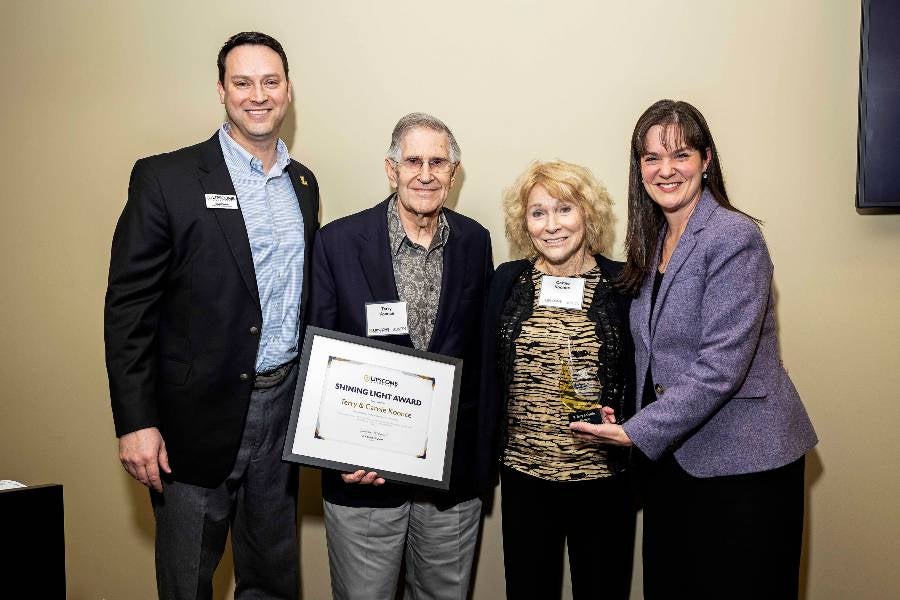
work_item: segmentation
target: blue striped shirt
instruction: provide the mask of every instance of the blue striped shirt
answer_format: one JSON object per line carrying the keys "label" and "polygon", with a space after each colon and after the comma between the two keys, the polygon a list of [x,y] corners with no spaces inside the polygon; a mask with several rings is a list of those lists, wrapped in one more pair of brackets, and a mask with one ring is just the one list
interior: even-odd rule
{"label": "blue striped shirt", "polygon": [[226,164],[234,186],[247,231],[253,260],[263,319],[256,362],[256,373],[266,372],[294,359],[297,355],[299,326],[298,322],[303,280],[304,252],[303,220],[296,194],[286,169],[291,161],[285,144],[279,138],[276,149],[277,159],[268,174],[264,173],[262,161],[254,157],[229,136],[229,124],[225,123],[219,131],[219,138]]}

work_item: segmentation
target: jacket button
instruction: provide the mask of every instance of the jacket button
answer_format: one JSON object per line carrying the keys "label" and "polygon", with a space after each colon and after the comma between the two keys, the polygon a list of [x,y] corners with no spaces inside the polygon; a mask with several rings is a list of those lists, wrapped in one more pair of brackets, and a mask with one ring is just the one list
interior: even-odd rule
{"label": "jacket button", "polygon": [[247,373],[241,373],[239,377],[241,381],[248,381],[249,379],[249,374]]}
{"label": "jacket button", "polygon": [[249,333],[252,335],[258,335],[259,333],[259,328],[256,326],[251,326],[249,330]]}
{"label": "jacket button", "polygon": [[664,393],[666,389],[662,385],[657,383],[654,387],[655,392],[660,395]]}

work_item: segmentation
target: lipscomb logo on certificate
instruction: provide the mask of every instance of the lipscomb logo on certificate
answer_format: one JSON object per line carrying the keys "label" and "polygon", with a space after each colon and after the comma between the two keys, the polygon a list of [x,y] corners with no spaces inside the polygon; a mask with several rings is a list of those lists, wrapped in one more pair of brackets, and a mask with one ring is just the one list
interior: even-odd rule
{"label": "lipscomb logo on certificate", "polygon": [[370,338],[358,337],[308,326],[301,356],[297,388],[283,455],[284,459],[311,466],[341,470],[346,472],[364,469],[377,472],[386,479],[442,489],[448,489],[462,364],[459,359],[420,351]]}
{"label": "lipscomb logo on certificate", "polygon": [[[434,378],[365,364],[355,361],[329,356],[315,436],[321,439],[338,439],[348,443],[383,449],[423,459],[427,456],[427,429],[435,383]],[[335,394],[339,397],[337,403],[331,397]]]}

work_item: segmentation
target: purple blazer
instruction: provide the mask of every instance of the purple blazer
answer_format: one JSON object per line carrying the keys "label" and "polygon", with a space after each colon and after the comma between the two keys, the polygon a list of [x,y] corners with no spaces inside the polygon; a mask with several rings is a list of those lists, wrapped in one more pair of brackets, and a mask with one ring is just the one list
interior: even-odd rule
{"label": "purple blazer", "polygon": [[[634,444],[653,461],[672,450],[679,465],[692,476],[707,477],[765,471],[785,465],[804,455],[818,440],[805,409],[779,357],[771,289],[773,267],[762,235],[756,224],[743,215],[720,207],[709,191],[704,191],[672,256],[661,285],[652,315],[649,307],[656,262],[631,307],[630,321],[635,348],[637,414],[622,425]],[[657,401],[640,410],[640,405],[648,367],[651,371]]]}

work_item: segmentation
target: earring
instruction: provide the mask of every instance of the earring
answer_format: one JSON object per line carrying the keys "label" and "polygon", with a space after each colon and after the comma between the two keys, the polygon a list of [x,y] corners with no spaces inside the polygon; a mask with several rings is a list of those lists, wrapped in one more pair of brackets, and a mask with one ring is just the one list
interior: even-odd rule
{"label": "earring", "polygon": [[707,173],[705,170],[702,175],[702,177],[705,181],[708,177]]}

